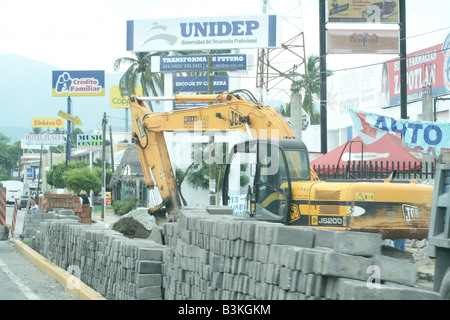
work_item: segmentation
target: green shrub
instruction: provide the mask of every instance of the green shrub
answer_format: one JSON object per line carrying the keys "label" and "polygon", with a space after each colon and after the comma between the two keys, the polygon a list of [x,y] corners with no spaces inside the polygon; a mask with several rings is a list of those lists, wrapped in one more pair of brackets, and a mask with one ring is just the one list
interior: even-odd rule
{"label": "green shrub", "polygon": [[133,197],[126,200],[118,200],[114,201],[113,205],[114,211],[117,214],[122,215],[127,213],[134,209],[135,209],[138,199]]}

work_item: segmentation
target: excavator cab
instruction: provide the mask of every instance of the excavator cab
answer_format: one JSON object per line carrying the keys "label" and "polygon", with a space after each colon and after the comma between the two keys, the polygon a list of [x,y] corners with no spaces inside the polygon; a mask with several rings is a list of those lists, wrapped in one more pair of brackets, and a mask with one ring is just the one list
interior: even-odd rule
{"label": "excavator cab", "polygon": [[304,179],[310,179],[310,174],[308,156],[306,148],[302,142],[298,140],[257,139],[247,141],[234,145],[230,152],[228,159],[224,177],[223,198],[223,205],[231,206],[234,210],[234,214],[241,214],[265,221],[287,223],[291,218],[290,207],[292,195],[291,180]]}

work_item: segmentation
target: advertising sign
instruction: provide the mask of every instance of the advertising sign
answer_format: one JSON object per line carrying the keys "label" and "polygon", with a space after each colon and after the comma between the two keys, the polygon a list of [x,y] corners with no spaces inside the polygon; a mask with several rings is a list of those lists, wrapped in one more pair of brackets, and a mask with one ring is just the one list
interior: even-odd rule
{"label": "advertising sign", "polygon": [[31,180],[35,180],[36,178],[36,171],[34,167],[30,167],[32,168],[26,168],[26,179]]}
{"label": "advertising sign", "polygon": [[399,23],[399,16],[398,12],[399,4],[399,0],[351,0],[328,0],[329,22],[350,22],[383,23]]}
{"label": "advertising sign", "polygon": [[103,135],[101,134],[78,134],[77,137],[77,149],[80,150],[101,150],[103,145]]}
{"label": "advertising sign", "polygon": [[147,20],[127,20],[127,51],[141,52],[156,51],[173,51],[221,49],[228,49],[232,48],[241,49],[268,48],[281,47],[280,27],[276,15],[268,15],[263,14],[257,15],[210,17],[158,18]]}
{"label": "advertising sign", "polygon": [[71,122],[75,125],[81,125],[83,124],[81,120],[80,120],[78,116],[76,117],[69,114],[61,110],[58,113],[58,115],[67,120]]}
{"label": "advertising sign", "polygon": [[[424,92],[430,92],[433,97],[445,95],[450,93],[450,70],[449,66],[450,58],[449,42],[450,37],[448,35],[446,41],[442,44],[436,45],[407,55],[407,102],[420,101]],[[383,67],[382,84],[383,82],[382,93],[385,102],[383,108],[400,104],[400,62],[398,59],[388,60]]]}
{"label": "advertising sign", "polygon": [[104,71],[52,71],[52,95],[56,97],[61,96],[105,96],[105,75]]}
{"label": "advertising sign", "polygon": [[51,146],[66,145],[66,136],[59,134],[26,134],[21,140],[21,144],[22,148],[33,149],[39,149],[43,146]]}
{"label": "advertising sign", "polygon": [[[174,77],[173,82],[174,86],[173,91],[176,92],[208,92],[208,76],[185,76],[183,77]],[[213,92],[221,92],[228,91],[229,83],[228,76],[213,76]]]}
{"label": "advertising sign", "polygon": [[363,141],[367,144],[373,143],[389,132],[402,134],[402,142],[410,147],[437,157],[440,153],[442,149],[450,149],[450,139],[446,138],[450,136],[450,123],[442,123],[422,121],[411,121],[402,119],[398,120],[388,117],[376,114],[350,109],[350,114],[355,127]]}
{"label": "advertising sign", "polygon": [[105,197],[106,203],[105,201],[106,206],[110,206],[112,205],[111,196],[111,192],[105,192]]}
{"label": "advertising sign", "polygon": [[32,127],[54,128],[64,128],[64,120],[60,118],[32,118]]}
{"label": "advertising sign", "polygon": [[[116,108],[129,108],[130,106],[129,95],[127,88],[122,86],[116,85],[115,86],[111,86],[110,93],[110,103],[111,107]],[[138,96],[142,96],[143,94],[142,86],[136,86],[135,89],[135,95]]]}
{"label": "advertising sign", "polygon": [[331,29],[327,31],[328,39],[328,53],[335,54],[399,54],[399,34],[398,30],[349,30],[345,29],[339,30],[335,29]]}
{"label": "advertising sign", "polygon": [[210,56],[212,60],[212,71],[228,71],[247,70],[247,54],[224,54],[222,55],[191,55],[169,56],[152,56],[152,72],[171,72],[194,71],[208,71],[208,61]]}

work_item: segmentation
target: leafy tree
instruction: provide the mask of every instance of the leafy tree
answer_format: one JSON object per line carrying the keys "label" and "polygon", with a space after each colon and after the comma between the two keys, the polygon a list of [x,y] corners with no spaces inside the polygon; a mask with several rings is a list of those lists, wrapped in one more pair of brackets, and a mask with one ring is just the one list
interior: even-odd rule
{"label": "leafy tree", "polygon": [[[56,188],[63,188],[67,187],[66,181],[64,179],[64,175],[66,172],[65,166],[65,162],[64,162],[54,165],[53,165],[51,170],[47,172],[47,182],[51,185]],[[68,171],[80,168],[87,167],[89,167],[88,166],[87,162],[83,161],[75,162],[70,161],[69,163],[68,161]]]}
{"label": "leafy tree", "polygon": [[29,133],[36,134],[40,134],[44,132],[43,128],[39,127],[33,127],[31,132]]}
{"label": "leafy tree", "polygon": [[18,165],[17,163],[20,158],[21,154],[21,146],[19,140],[12,145],[10,145],[11,138],[7,137],[4,133],[0,133],[0,176],[1,180],[8,180],[12,178],[10,174],[11,170],[18,170]]}
{"label": "leafy tree", "polygon": [[[320,113],[316,112],[314,108],[314,100],[319,98],[320,92],[320,57],[316,55],[312,55],[308,57],[306,67],[306,73],[302,74],[294,73],[291,75],[299,77],[299,80],[294,81],[291,86],[291,91],[294,93],[303,93],[304,98],[302,103],[304,111],[309,115],[311,120],[311,124],[318,124],[320,121]],[[327,76],[333,75],[331,71],[327,70]]]}
{"label": "leafy tree", "polygon": [[[140,85],[142,86],[144,96],[149,96],[150,92],[154,96],[158,96],[163,89],[164,78],[162,73],[157,73],[151,72],[151,57],[156,56],[167,55],[167,52],[158,52],[154,53],[146,52],[134,52],[135,57],[123,57],[115,60],[114,65],[114,70],[117,71],[124,65],[128,65],[128,68],[120,79],[119,85],[127,88],[129,95],[135,95],[135,86]],[[149,102],[149,108],[153,111],[151,102]]]}
{"label": "leafy tree", "polygon": [[281,105],[275,110],[283,117],[290,117],[291,115],[291,105],[289,101],[285,106]]}
{"label": "leafy tree", "polygon": [[[86,191],[93,190],[96,195],[101,191],[102,183],[102,167],[95,165],[102,162],[93,163],[92,173],[86,161],[80,161],[78,162],[69,162],[67,172],[65,169],[65,162],[53,166],[51,170],[47,172],[47,180],[49,184],[56,188],[67,188],[75,192],[79,192],[78,189]],[[105,180],[108,185],[112,175],[111,169],[107,169]],[[88,179],[92,179],[93,183],[85,183]],[[78,178],[79,181],[74,181]],[[98,180],[101,183],[98,185]],[[90,174],[87,174],[88,170]]]}
{"label": "leafy tree", "polygon": [[68,171],[63,174],[63,178],[68,188],[76,193],[80,193],[82,190],[86,191],[93,190],[98,192],[101,190],[102,184],[101,178],[96,175],[94,171],[91,171],[89,167],[79,168],[73,169]]}
{"label": "leafy tree", "polygon": [[[209,165],[203,160],[201,164],[195,163],[191,165],[188,169],[190,170],[186,177],[188,184],[197,189],[209,190]],[[222,163],[214,163],[216,176],[215,177],[216,185],[219,186],[218,192],[220,192],[223,181],[224,173],[227,161],[226,162],[227,153],[226,144],[220,144],[216,144],[216,148],[221,145],[222,145],[222,151],[223,159]],[[250,178],[242,174],[240,178],[241,186],[247,185]],[[241,172],[245,172],[248,166],[249,165],[244,163],[240,165]],[[201,146],[205,147],[206,143]],[[201,150],[205,150],[204,148]]]}

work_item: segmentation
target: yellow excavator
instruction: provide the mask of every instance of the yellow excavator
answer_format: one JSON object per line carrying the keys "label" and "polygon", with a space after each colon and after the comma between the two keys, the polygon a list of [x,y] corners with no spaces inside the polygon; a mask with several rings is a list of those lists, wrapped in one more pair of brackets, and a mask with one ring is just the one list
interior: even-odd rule
{"label": "yellow excavator", "polygon": [[[226,161],[222,190],[222,206],[234,209],[234,214],[246,215],[260,220],[277,222],[300,227],[304,226],[336,230],[380,233],[383,238],[396,239],[404,238],[413,239],[427,238],[433,192],[433,186],[417,184],[414,179],[409,183],[394,182],[388,178],[382,182],[361,181],[353,182],[333,182],[321,181],[309,164],[308,150],[303,142],[295,138],[290,127],[283,117],[270,107],[258,102],[248,90],[237,90],[229,93],[198,95],[178,95],[169,98],[159,97],[129,97],[132,116],[132,139],[136,145],[143,171],[146,187],[152,189],[157,186],[163,200],[159,205],[148,210],[152,214],[165,213],[169,220],[176,221],[180,214],[181,202],[164,134],[181,130],[188,132],[215,130],[224,132],[237,131],[246,134],[249,138],[233,145]],[[145,105],[145,101],[158,101],[173,100],[178,103],[199,102],[204,106],[164,112],[153,112]]]}

